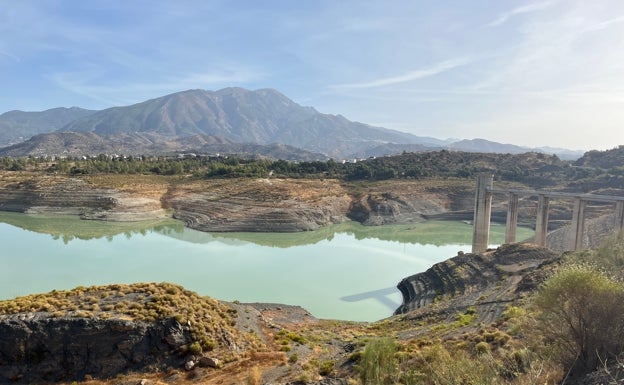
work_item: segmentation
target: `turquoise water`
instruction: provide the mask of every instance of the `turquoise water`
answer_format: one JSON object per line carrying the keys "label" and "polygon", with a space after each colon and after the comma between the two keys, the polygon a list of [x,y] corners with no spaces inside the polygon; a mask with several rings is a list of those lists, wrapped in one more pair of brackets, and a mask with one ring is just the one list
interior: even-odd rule
{"label": "turquoise water", "polygon": [[[289,234],[205,233],[185,228],[177,221],[134,224],[116,224],[81,220],[71,217],[44,217],[0,212],[0,299],[79,286],[140,282],[174,282],[201,294],[228,301],[281,303],[304,306],[316,317],[360,321],[373,321],[390,316],[402,299],[395,285],[405,277],[425,270],[435,263],[456,255],[459,250],[468,252],[472,227],[463,223],[433,222],[407,226],[364,227],[355,223],[341,224],[313,232]],[[494,234],[493,243],[500,242],[501,234]],[[445,243],[450,239],[458,243]]]}

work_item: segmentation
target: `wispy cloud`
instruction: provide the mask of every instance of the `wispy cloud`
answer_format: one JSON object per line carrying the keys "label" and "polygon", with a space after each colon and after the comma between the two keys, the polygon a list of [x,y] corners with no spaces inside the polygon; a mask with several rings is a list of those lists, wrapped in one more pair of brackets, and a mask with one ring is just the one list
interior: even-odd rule
{"label": "wispy cloud", "polygon": [[501,25],[505,23],[510,19],[515,16],[528,13],[534,12],[545,9],[552,5],[554,1],[544,1],[546,2],[535,3],[515,8],[509,11],[505,12],[500,15],[493,21],[487,24],[487,26],[493,27]]}
{"label": "wispy cloud", "polygon": [[586,28],[585,31],[586,32],[598,31],[603,30],[610,27],[615,24],[624,23],[624,16],[620,16],[620,17],[613,18],[600,22],[597,23]]}
{"label": "wispy cloud", "polygon": [[264,77],[263,73],[247,69],[241,68],[227,71],[215,71],[198,73],[191,73],[184,76],[172,79],[172,82],[178,84],[179,88],[183,87],[209,87],[222,84],[238,84],[256,81]]}
{"label": "wispy cloud", "polygon": [[373,88],[386,86],[409,82],[412,81],[437,75],[455,68],[466,65],[472,62],[472,59],[468,58],[459,58],[440,62],[429,67],[408,72],[402,75],[377,79],[370,81],[358,83],[332,85],[332,88],[343,89],[352,89]]}
{"label": "wispy cloud", "polygon": [[103,70],[99,68],[91,68],[87,70],[53,74],[49,76],[57,85],[70,92],[87,97],[105,106],[122,105],[142,101],[149,98],[160,96],[165,93],[176,92],[187,89],[198,88],[212,89],[261,80],[264,75],[259,72],[243,68],[236,68],[234,64],[230,70],[216,70],[208,72],[196,72],[182,75],[166,76],[156,81],[127,83],[123,82],[102,84],[99,79],[103,74]]}
{"label": "wispy cloud", "polygon": [[7,57],[15,61],[16,62],[20,62],[20,58],[19,57],[8,52],[2,51],[0,51],[0,55]]}

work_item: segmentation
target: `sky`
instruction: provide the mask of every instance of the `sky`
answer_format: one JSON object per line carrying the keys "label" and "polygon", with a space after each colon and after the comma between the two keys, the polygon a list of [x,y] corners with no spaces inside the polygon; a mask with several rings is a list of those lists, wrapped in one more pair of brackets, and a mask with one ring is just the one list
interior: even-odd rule
{"label": "sky", "polygon": [[96,109],[127,105],[188,89],[218,90],[227,87],[274,88],[301,105],[314,107],[322,113],[341,114],[348,119],[423,136],[464,139],[483,138],[494,141],[534,147],[549,146],[581,150],[613,148],[624,143],[624,1],[620,0],[426,0],[130,0],[0,0],[0,113],[11,110],[40,111],[56,107],[78,107]]}

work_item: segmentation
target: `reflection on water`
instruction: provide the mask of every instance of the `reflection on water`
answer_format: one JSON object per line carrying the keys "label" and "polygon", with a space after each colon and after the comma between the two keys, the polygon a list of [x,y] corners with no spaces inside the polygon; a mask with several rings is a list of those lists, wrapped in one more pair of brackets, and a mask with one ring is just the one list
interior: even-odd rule
{"label": "reflection on water", "polygon": [[396,310],[401,304],[396,302],[393,299],[394,294],[396,294],[396,287],[390,287],[388,288],[375,290],[357,294],[341,297],[340,299],[344,301],[351,302],[355,302],[364,301],[369,299],[373,299],[379,302],[385,306],[392,311]]}
{"label": "reflection on water", "polygon": [[[75,239],[86,240],[103,238],[111,242],[115,236],[122,235],[129,239],[134,236],[144,236],[149,232],[156,232],[182,241],[201,244],[217,241],[227,244],[253,243],[259,245],[282,248],[310,245],[326,240],[331,241],[336,234],[343,233],[352,236],[357,240],[373,239],[413,244],[429,244],[439,246],[454,244],[471,244],[472,226],[463,222],[455,221],[429,221],[406,225],[364,226],[356,222],[345,222],[313,231],[290,233],[245,233],[241,232],[219,233],[208,233],[186,229],[181,221],[170,219],[136,222],[112,222],[88,220],[82,220],[75,216],[29,215],[0,211],[0,223],[4,223],[27,230],[50,235],[56,240],[61,240],[66,244]],[[504,226],[492,225],[490,239],[492,244],[500,244],[504,239]],[[523,239],[534,235],[529,229],[518,228],[518,238]]]}
{"label": "reflection on water", "polygon": [[[80,220],[74,217],[47,217],[10,213],[0,213],[0,264],[0,299],[57,289],[68,289],[81,285],[141,282],[175,282],[201,294],[225,300],[247,302],[271,302],[301,305],[318,317],[370,321],[388,317],[401,301],[400,293],[394,287],[402,278],[425,270],[433,264],[455,255],[459,250],[468,251],[472,229],[468,224],[449,222],[430,222],[406,226],[365,227],[355,223],[346,223],[311,232],[297,233],[205,233],[187,229],[179,222],[170,220],[148,223],[112,223]],[[492,243],[498,243],[502,241],[503,226],[494,226]]]}

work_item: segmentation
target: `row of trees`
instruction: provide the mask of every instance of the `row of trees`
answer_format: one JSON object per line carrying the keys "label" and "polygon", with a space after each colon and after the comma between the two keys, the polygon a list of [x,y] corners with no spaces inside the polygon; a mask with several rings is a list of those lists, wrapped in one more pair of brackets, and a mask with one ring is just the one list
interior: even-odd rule
{"label": "row of trees", "polygon": [[94,157],[62,158],[0,158],[0,170],[18,171],[31,170],[76,174],[98,174],[102,173],[175,175],[190,174],[200,177],[266,177],[272,174],[284,177],[330,177],[351,180],[385,180],[399,178],[419,179],[424,178],[474,178],[479,172],[494,172],[498,179],[521,182],[541,187],[566,181],[591,179],[598,177],[624,177],[624,167],[617,167],[607,170],[576,167],[561,161],[555,156],[540,154],[483,154],[452,152],[443,150],[435,152],[412,153],[353,162],[337,162],[333,160],[292,162],[283,160],[247,159],[232,157],[187,156],[113,157],[102,155]]}

